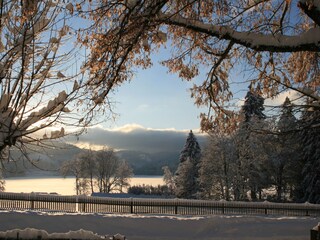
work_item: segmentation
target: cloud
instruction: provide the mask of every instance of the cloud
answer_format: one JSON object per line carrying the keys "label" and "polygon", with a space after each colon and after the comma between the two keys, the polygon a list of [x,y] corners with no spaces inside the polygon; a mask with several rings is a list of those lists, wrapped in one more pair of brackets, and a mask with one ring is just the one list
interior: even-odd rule
{"label": "cloud", "polygon": [[144,128],[144,127],[138,124],[127,124],[125,125],[117,128],[111,129],[103,129],[102,127],[98,127],[102,130],[105,131],[117,132],[124,133],[129,133],[133,131],[143,130]]}
{"label": "cloud", "polygon": [[283,104],[287,96],[291,101],[292,102],[297,104],[300,98],[300,94],[296,91],[290,90],[288,91],[286,91],[279,94],[275,97],[274,98],[270,98],[266,99],[264,104],[268,106],[279,106]]}
{"label": "cloud", "polygon": [[[276,97],[272,98],[266,98],[263,105],[271,107],[277,106],[281,106],[284,102],[287,96],[291,101],[292,102],[296,104],[300,104],[302,100],[301,97],[301,95],[296,91],[292,90],[288,90],[277,95]],[[245,97],[243,97],[236,102],[235,105],[236,108],[240,108],[244,105],[245,99]]]}
{"label": "cloud", "polygon": [[[105,129],[100,126],[88,129],[87,133],[80,136],[79,140],[69,138],[68,142],[83,148],[87,148],[100,149],[104,147],[111,147],[118,150],[140,151],[152,153],[159,152],[170,152],[181,151],[185,143],[187,137],[190,130],[179,131],[172,129],[150,129],[137,124],[130,124],[114,129]],[[195,130],[194,132],[200,144],[204,143],[206,140],[206,135],[199,133]]]}

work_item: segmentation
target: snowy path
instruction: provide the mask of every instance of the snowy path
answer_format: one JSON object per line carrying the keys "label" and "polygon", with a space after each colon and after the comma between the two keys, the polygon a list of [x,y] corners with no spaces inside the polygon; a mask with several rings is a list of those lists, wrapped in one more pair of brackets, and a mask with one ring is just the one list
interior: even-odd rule
{"label": "snowy path", "polygon": [[225,240],[229,239],[258,240],[264,239],[273,240],[306,240],[310,239],[310,229],[316,225],[320,220],[315,218],[304,218],[248,216],[222,216],[200,217],[182,217],[142,215],[101,215],[89,214],[85,215],[75,214],[52,214],[29,212],[10,212],[2,211],[0,214],[0,231],[4,231],[17,228],[23,229],[28,227],[31,228],[43,229],[50,233],[57,232],[67,232],[70,230],[76,230],[83,229],[92,231],[101,235],[120,233],[126,235],[128,240],[174,240],[180,240],[197,239],[201,240],[214,239]]}

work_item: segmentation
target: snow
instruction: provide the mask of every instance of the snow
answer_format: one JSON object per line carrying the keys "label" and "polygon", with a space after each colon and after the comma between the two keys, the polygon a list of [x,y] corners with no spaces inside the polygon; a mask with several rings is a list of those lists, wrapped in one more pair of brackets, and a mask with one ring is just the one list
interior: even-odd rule
{"label": "snow", "polygon": [[9,238],[14,239],[18,237],[24,239],[36,239],[41,236],[41,239],[102,239],[102,237],[90,231],[87,231],[82,229],[75,231],[70,231],[66,233],[53,233],[49,234],[47,231],[33,228],[28,228],[24,229],[15,229],[2,232],[0,232],[0,238]]}
{"label": "snow", "polygon": [[265,239],[272,240],[305,240],[309,239],[310,230],[318,224],[319,219],[307,217],[298,217],[251,216],[229,215],[218,215],[207,217],[199,217],[172,215],[163,216],[153,215],[137,215],[125,214],[121,215],[113,214],[82,214],[46,213],[27,211],[0,211],[0,231],[5,231],[15,229],[35,228],[45,230],[48,234],[57,233],[66,233],[73,234],[71,231],[81,230],[83,235],[89,233],[93,236],[97,234],[102,236],[109,235],[115,235],[119,233],[127,237],[126,239],[133,240],[162,239],[160,240],[199,239],[203,240],[210,239],[216,239],[223,240],[232,239],[261,240]]}
{"label": "snow", "polygon": [[59,138],[64,136],[65,135],[65,131],[63,127],[62,126],[60,130],[52,131],[51,132],[51,139]]}
{"label": "snow", "polygon": [[186,19],[182,17],[177,14],[168,14],[162,13],[158,16],[168,22],[173,22],[174,24],[186,27],[191,27],[197,29],[198,32],[203,32],[209,35],[216,37],[234,41],[234,42],[245,46],[250,48],[255,49],[266,51],[270,49],[273,51],[285,52],[293,50],[305,50],[307,45],[309,50],[314,45],[317,52],[320,40],[320,28],[314,28],[310,29],[305,32],[298,35],[293,36],[276,34],[277,35],[266,35],[258,33],[250,32],[239,32],[228,26],[222,26],[205,23],[192,20]]}
{"label": "snow", "polygon": [[320,222],[317,223],[319,224],[312,229],[314,230],[319,230],[320,228]]}

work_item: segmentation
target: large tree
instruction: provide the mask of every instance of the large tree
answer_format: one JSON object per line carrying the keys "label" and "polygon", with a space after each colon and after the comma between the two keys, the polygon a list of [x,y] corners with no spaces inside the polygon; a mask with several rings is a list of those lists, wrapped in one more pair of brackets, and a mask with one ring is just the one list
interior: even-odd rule
{"label": "large tree", "polygon": [[257,133],[258,130],[266,130],[267,126],[264,120],[266,117],[264,113],[264,99],[261,95],[260,88],[254,89],[251,83],[249,89],[246,95],[245,100],[240,112],[241,120],[238,131],[237,129],[235,140],[237,149],[238,167],[238,175],[241,176],[243,184],[241,198],[245,198],[245,192],[246,188],[249,188],[251,192],[251,197],[254,201],[257,197],[257,192],[260,192],[263,186],[264,178],[262,169],[265,158],[261,147],[262,143],[261,134]]}
{"label": "large tree", "polygon": [[203,198],[215,199],[217,200],[224,199],[228,201],[234,199],[235,193],[231,191],[237,189],[237,163],[235,147],[233,137],[219,136],[219,134],[214,134],[216,135],[211,135],[208,143],[206,147],[204,148],[200,165],[199,179],[200,185],[200,197]]}
{"label": "large tree", "polygon": [[190,131],[185,144],[181,152],[179,160],[179,164],[177,170],[176,170],[174,179],[175,183],[175,193],[177,197],[182,198],[197,198],[196,194],[198,193],[199,189],[199,172],[201,156],[201,150],[198,142],[192,131]]}
{"label": "large tree", "polygon": [[[48,145],[49,140],[60,138],[72,132],[79,132],[91,123],[94,109],[99,103],[83,89],[90,86],[87,76],[80,69],[81,62],[78,58],[80,52],[75,50],[74,46],[70,45],[70,41],[76,41],[76,31],[70,25],[70,12],[66,9],[70,9],[66,3],[48,0],[44,1],[34,1],[2,0],[0,4],[0,155],[1,159],[10,157],[8,149],[13,146],[17,147],[26,154],[26,144],[41,144]],[[71,126],[76,127],[71,130],[64,130]]]}
{"label": "large tree", "polygon": [[302,195],[300,196],[302,200],[307,201],[313,203],[320,203],[320,127],[320,110],[309,109],[309,111],[305,111],[302,116],[300,120],[300,124],[302,129],[300,137],[300,140],[302,144],[302,156],[303,165],[302,174],[301,191]]}
{"label": "large tree", "polygon": [[299,153],[299,148],[300,144],[297,132],[298,127],[297,120],[295,116],[295,111],[294,106],[291,102],[289,98],[287,97],[282,105],[281,114],[277,124],[278,135],[270,136],[274,140],[273,145],[274,152],[279,152],[276,157],[272,159],[271,165],[272,167],[271,174],[273,178],[273,183],[276,187],[277,195],[277,200],[279,201],[286,198],[284,194],[289,187],[291,198],[294,189],[300,184],[298,181],[301,180],[301,169],[303,166],[301,164],[301,157]]}
{"label": "large tree", "polygon": [[63,176],[71,175],[76,177],[76,186],[77,194],[88,194],[97,191],[103,193],[108,193],[114,191],[123,192],[124,188],[129,186],[130,179],[133,175],[133,171],[126,161],[120,160],[113,149],[105,148],[99,151],[86,150],[86,152],[82,152],[75,156],[75,158],[69,161],[65,162],[61,168],[61,172]]}
{"label": "large tree", "polygon": [[[93,27],[85,29],[80,41],[90,48],[90,55],[86,65],[94,81],[94,89],[99,91],[98,98],[105,98],[112,89],[123,82],[132,78],[135,66],[146,68],[152,65],[151,54],[159,50],[163,46],[170,48],[172,55],[161,63],[169,68],[169,72],[177,73],[179,77],[188,80],[194,79],[200,75],[206,75],[202,83],[193,86],[192,95],[197,105],[204,105],[209,107],[208,113],[201,115],[201,128],[207,130],[217,126],[232,129],[237,128],[234,120],[238,116],[234,111],[234,106],[225,103],[233,101],[234,85],[239,79],[230,79],[233,74],[242,70],[247,73],[248,81],[260,83],[262,92],[265,97],[273,97],[286,90],[292,90],[319,101],[319,94],[314,91],[319,85],[319,52],[320,30],[319,25],[320,5],[319,0],[301,0],[297,2],[288,0],[261,0],[257,1],[243,0],[238,1],[218,0],[155,0],[97,1],[90,1],[90,18]],[[79,13],[84,15],[86,9],[81,9]]]}

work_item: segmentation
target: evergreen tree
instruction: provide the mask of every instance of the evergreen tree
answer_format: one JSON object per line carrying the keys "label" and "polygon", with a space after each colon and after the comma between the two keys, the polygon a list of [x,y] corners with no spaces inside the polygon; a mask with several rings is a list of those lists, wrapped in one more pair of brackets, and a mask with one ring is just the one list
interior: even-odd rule
{"label": "evergreen tree", "polygon": [[264,109],[264,99],[260,94],[260,88],[258,85],[257,91],[253,91],[253,87],[250,83],[249,90],[246,95],[244,105],[242,106],[242,110],[244,114],[245,118],[245,122],[250,122],[251,118],[254,116],[261,120],[266,118],[265,114],[263,113]]}
{"label": "evergreen tree", "polygon": [[252,84],[250,84],[249,89],[246,95],[244,104],[242,107],[242,114],[244,117],[244,121],[240,123],[240,126],[236,137],[238,161],[238,168],[239,190],[239,198],[243,199],[245,197],[247,189],[245,188],[249,188],[251,192],[251,197],[254,201],[257,197],[256,195],[257,191],[261,192],[262,184],[261,180],[263,177],[261,174],[261,170],[262,164],[260,148],[260,136],[252,131],[258,129],[260,130],[266,127],[265,126],[263,121],[266,117],[264,113],[264,98],[260,94],[260,89],[259,85],[255,91]]}
{"label": "evergreen tree", "polygon": [[176,185],[175,193],[177,197],[182,198],[195,198],[197,193],[199,189],[198,176],[199,178],[199,165],[201,157],[201,150],[198,142],[191,129],[184,146],[181,152],[179,161],[180,161],[179,165],[175,174],[175,187]]}
{"label": "evergreen tree", "polygon": [[293,106],[289,98],[287,96],[282,106],[281,114],[278,123],[278,128],[282,135],[287,135],[291,133],[292,135],[292,131],[297,127],[297,120],[294,114],[293,110]]}
{"label": "evergreen tree", "polygon": [[299,160],[299,142],[296,131],[297,127],[297,120],[294,114],[293,106],[289,98],[287,97],[282,105],[281,114],[278,122],[277,127],[279,134],[278,136],[273,136],[281,152],[277,155],[277,158],[272,161],[272,165],[273,169],[271,173],[274,175],[272,184],[276,186],[277,194],[277,199],[279,202],[282,198],[282,193],[286,190],[285,188],[289,186],[291,198],[293,190],[299,183],[299,179],[301,179],[301,163]]}
{"label": "evergreen tree", "polygon": [[302,173],[303,180],[301,186],[302,200],[307,201],[311,203],[320,203],[320,109],[313,107],[304,112],[300,122],[302,130],[301,133],[302,153],[302,157],[304,164],[303,168]]}

